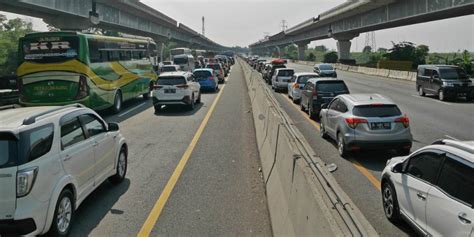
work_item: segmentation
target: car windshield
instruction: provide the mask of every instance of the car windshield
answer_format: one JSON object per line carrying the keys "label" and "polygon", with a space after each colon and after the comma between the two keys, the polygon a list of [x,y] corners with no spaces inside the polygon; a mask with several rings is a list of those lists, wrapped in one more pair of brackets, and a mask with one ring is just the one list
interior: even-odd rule
{"label": "car windshield", "polygon": [[193,73],[195,77],[199,79],[200,78],[207,78],[212,77],[212,73],[208,71],[196,71]]}
{"label": "car windshield", "polygon": [[315,76],[300,76],[299,78],[298,76],[297,82],[300,84],[306,84],[309,79],[315,78]]}
{"label": "car windshield", "polygon": [[292,70],[281,70],[278,72],[278,76],[286,77],[290,77],[294,75],[294,71]]}
{"label": "car windshield", "polygon": [[175,63],[173,64],[179,65],[183,64],[187,64],[188,62],[188,58],[178,57],[180,58],[174,58],[173,62]]}
{"label": "car windshield", "polygon": [[334,70],[332,66],[333,65],[329,65],[323,64],[325,65],[319,65],[319,69],[322,70]]}
{"label": "car windshield", "polygon": [[220,64],[209,64],[205,67],[208,68],[210,68],[216,70],[217,70],[221,69]]}
{"label": "car windshield", "polygon": [[441,75],[441,78],[444,79],[452,80],[461,79],[468,79],[468,77],[466,73],[462,69],[458,68],[443,68],[439,70]]}
{"label": "car windshield", "polygon": [[317,91],[320,92],[347,92],[348,90],[344,82],[340,81],[331,82],[327,81],[328,82],[319,82],[317,85]]}
{"label": "car windshield", "polygon": [[396,105],[365,105],[361,106],[357,106],[353,108],[353,113],[355,116],[367,117],[390,117],[399,116],[401,115],[401,111],[399,109]]}
{"label": "car windshield", "polygon": [[177,71],[176,67],[172,66],[173,67],[162,67],[161,71],[164,72],[173,72]]}
{"label": "car windshield", "polygon": [[186,81],[184,77],[180,76],[175,76],[173,77],[170,76],[166,77],[161,77],[157,80],[157,84],[160,85],[179,85],[186,84]]}

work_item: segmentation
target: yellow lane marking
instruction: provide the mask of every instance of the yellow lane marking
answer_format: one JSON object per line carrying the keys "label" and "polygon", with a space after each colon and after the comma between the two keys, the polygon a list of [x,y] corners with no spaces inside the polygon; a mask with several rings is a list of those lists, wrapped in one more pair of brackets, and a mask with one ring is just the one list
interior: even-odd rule
{"label": "yellow lane marking", "polygon": [[224,90],[225,86],[226,85],[222,85],[218,94],[201,124],[194,136],[190,144],[182,157],[157,201],[137,236],[140,237],[145,237],[149,236],[159,218],[162,211],[174,188],[186,165],[192,153],[204,130]]}
{"label": "yellow lane marking", "polygon": [[[381,190],[381,184],[379,180],[368,170],[361,164],[353,159],[349,159],[349,160],[359,172],[365,176],[372,184],[376,189]],[[319,132],[320,128],[320,124],[313,120],[304,112],[296,105],[286,96],[282,95],[294,108],[302,114],[304,118],[308,120]]]}

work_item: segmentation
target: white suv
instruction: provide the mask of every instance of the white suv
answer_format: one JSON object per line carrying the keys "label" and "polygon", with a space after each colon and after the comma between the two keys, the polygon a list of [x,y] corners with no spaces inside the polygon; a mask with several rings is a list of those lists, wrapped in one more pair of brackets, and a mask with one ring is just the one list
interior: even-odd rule
{"label": "white suv", "polygon": [[397,222],[402,218],[424,236],[473,236],[474,206],[474,141],[465,142],[449,140],[440,140],[405,157],[396,157],[389,160],[382,174],[382,198],[385,215],[391,222]]}
{"label": "white suv", "polygon": [[152,92],[153,96],[153,103],[155,110],[155,114],[161,111],[162,105],[186,105],[190,110],[194,110],[196,104],[201,103],[201,96],[200,89],[201,87],[192,73],[188,72],[173,72],[169,73],[165,73],[160,75]]}
{"label": "white suv", "polygon": [[107,179],[114,183],[119,183],[124,180],[127,168],[127,145],[116,124],[108,124],[96,113],[92,110],[79,105],[71,105],[60,107],[38,107],[24,108],[4,107],[0,109],[0,234],[37,235],[48,233],[55,236],[64,236],[68,234],[74,217],[74,212],[88,195]]}

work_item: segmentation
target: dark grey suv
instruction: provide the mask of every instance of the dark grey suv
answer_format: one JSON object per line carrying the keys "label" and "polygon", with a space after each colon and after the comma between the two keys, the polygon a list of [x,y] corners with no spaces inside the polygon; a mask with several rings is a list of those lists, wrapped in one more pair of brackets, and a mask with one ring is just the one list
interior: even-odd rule
{"label": "dark grey suv", "polygon": [[443,101],[460,97],[465,97],[468,101],[472,101],[474,98],[474,87],[466,72],[462,69],[456,66],[446,65],[420,65],[418,68],[416,83],[416,88],[420,96],[425,96],[425,94],[432,94],[437,95],[439,99]]}

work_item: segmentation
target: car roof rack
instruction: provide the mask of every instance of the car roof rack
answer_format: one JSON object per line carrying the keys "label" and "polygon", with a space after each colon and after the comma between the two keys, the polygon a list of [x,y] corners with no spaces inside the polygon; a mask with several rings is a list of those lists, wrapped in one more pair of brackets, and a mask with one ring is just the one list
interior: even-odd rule
{"label": "car roof rack", "polygon": [[448,139],[439,139],[432,143],[432,145],[445,145],[449,146],[465,151],[469,153],[474,154],[474,147],[471,145],[461,141]]}
{"label": "car roof rack", "polygon": [[24,119],[22,124],[25,125],[30,125],[35,123],[37,119],[38,118],[45,115],[62,110],[66,108],[83,108],[85,107],[81,104],[75,103],[77,104],[73,104],[60,107],[45,111],[35,115],[28,117]]}

